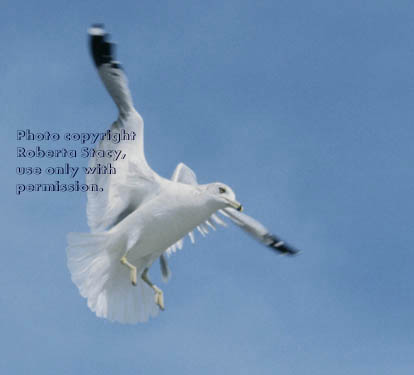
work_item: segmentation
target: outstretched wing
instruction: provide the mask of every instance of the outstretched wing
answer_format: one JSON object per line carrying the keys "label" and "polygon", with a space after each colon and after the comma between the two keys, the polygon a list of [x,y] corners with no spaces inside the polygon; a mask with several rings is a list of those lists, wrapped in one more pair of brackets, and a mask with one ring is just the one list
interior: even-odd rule
{"label": "outstretched wing", "polygon": [[221,211],[243,230],[257,240],[263,244],[280,253],[290,255],[294,255],[298,253],[298,250],[289,245],[276,236],[272,234],[259,222],[251,217],[232,208],[226,208]]}
{"label": "outstretched wing", "polygon": [[[291,255],[295,255],[298,251],[276,236],[270,233],[261,223],[249,216],[230,207],[217,211],[226,217],[227,217],[244,231],[263,244],[280,253]],[[197,185],[197,179],[195,174],[189,167],[182,163],[180,163],[176,168],[171,179],[174,181],[193,185]],[[225,222],[221,220],[219,216],[213,214],[210,219],[197,227],[198,231],[204,236],[208,233],[208,227],[215,229],[213,222],[221,225],[226,226]],[[170,255],[178,249],[182,249],[183,243],[183,238],[165,251]],[[194,243],[194,235],[191,231],[189,235],[192,242]]]}
{"label": "outstretched wing", "polygon": [[108,41],[109,36],[103,28],[103,25],[95,25],[88,30],[90,37],[90,48],[93,60],[100,76],[111,97],[112,97],[120,112],[121,117],[127,116],[129,113],[134,111],[133,101],[128,86],[128,82],[126,77],[119,62],[114,60],[114,56],[115,44]]}
{"label": "outstretched wing", "polygon": [[151,194],[156,194],[159,176],[155,174],[147,164],[144,153],[143,138],[143,120],[134,107],[126,76],[119,62],[114,60],[114,44],[108,41],[108,35],[101,25],[95,25],[89,29],[91,53],[99,75],[104,85],[113,99],[119,111],[119,117],[112,125],[109,131],[102,133],[101,140],[90,159],[87,171],[86,180],[87,184],[97,184],[101,191],[88,191],[88,198],[87,209],[88,223],[92,232],[105,230],[116,224],[132,212]]}

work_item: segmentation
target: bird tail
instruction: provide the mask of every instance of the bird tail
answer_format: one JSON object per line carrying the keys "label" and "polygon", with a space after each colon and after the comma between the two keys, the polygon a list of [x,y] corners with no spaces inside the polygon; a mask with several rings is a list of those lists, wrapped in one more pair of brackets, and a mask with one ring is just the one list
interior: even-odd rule
{"label": "bird tail", "polygon": [[116,233],[102,232],[100,233],[72,233],[68,234],[67,263],[73,281],[78,288],[81,295],[87,299],[88,306],[97,316],[122,323],[134,323],[147,321],[150,316],[156,316],[159,310],[154,300],[154,294],[151,288],[138,277],[137,286],[132,286],[129,276],[129,270],[119,262],[124,252],[116,239]]}

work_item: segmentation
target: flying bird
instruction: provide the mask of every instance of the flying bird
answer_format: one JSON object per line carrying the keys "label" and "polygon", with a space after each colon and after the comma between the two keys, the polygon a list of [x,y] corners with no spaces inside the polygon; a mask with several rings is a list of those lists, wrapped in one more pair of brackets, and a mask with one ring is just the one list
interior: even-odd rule
{"label": "flying bird", "polygon": [[119,116],[110,128],[111,134],[122,133],[135,134],[134,140],[115,143],[108,137],[102,139],[95,150],[121,150],[126,156],[115,161],[109,158],[94,156],[89,161],[90,169],[111,162],[116,169],[116,174],[86,174],[86,183],[101,186],[104,191],[87,191],[87,215],[90,233],[68,233],[67,260],[72,279],[87,302],[89,308],[99,317],[123,323],[145,322],[164,308],[164,298],[162,290],[149,279],[149,268],[159,258],[163,280],[169,280],[170,274],[166,256],[183,247],[183,239],[188,235],[193,243],[195,228],[204,236],[210,228],[215,229],[215,224],[227,226],[219,212],[261,243],[282,254],[294,255],[297,251],[269,231],[256,220],[242,213],[242,205],[238,202],[232,189],[223,183],[198,184],[195,172],[183,163],[178,164],[170,179],[163,178],[153,171],[147,163],[144,153],[143,135],[144,125],[142,118],[135,109],[124,71],[119,62],[114,60],[114,47],[102,25],[94,25],[88,30],[91,54],[101,80],[114,101],[119,111]]}

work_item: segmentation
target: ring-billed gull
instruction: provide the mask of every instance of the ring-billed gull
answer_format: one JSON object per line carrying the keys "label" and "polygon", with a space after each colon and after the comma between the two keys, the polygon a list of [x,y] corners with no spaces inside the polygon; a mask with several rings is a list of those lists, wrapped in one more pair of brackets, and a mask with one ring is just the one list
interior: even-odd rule
{"label": "ring-billed gull", "polygon": [[195,173],[182,162],[176,168],[171,179],[165,179],[154,172],[148,165],[144,156],[143,137],[143,120],[134,107],[124,71],[119,63],[114,60],[113,44],[108,41],[108,35],[101,25],[93,25],[89,30],[91,53],[101,79],[118,108],[120,117],[111,125],[111,133],[132,132],[136,135],[134,142],[113,143],[107,137],[101,140],[95,151],[113,149],[124,152],[128,157],[114,161],[110,158],[92,157],[88,163],[91,168],[111,162],[116,169],[116,174],[86,174],[87,184],[96,184],[103,188],[102,192],[88,191],[87,216],[91,233],[69,233],[68,238],[67,257],[72,279],[79,289],[81,295],[87,299],[88,306],[97,316],[124,323],[144,322],[164,308],[163,292],[149,280],[148,269],[159,257],[163,279],[168,280],[170,273],[165,255],[182,248],[183,240],[187,234],[194,243],[193,229],[197,229],[204,236],[209,227],[215,229],[214,224],[227,225],[217,214],[217,211],[229,218],[242,229],[265,245],[281,253],[292,255],[297,251],[271,233],[256,220],[240,212],[242,208],[231,188],[222,183],[198,184]]}

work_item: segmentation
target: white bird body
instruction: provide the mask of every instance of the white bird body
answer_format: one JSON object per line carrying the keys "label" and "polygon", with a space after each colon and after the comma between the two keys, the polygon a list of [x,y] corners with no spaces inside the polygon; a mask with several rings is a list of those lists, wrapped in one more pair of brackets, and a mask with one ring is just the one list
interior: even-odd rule
{"label": "white bird body", "polygon": [[[209,219],[211,215],[219,209],[224,208],[224,204],[220,206],[216,201],[208,200],[209,196],[200,191],[197,187],[167,180],[163,180],[158,194],[152,199],[146,202],[109,231],[109,233],[115,232],[124,233],[128,244],[127,254],[131,263],[138,267],[141,259],[151,254],[157,259],[167,249],[185,236],[199,225]],[[147,263],[146,267],[151,266]]]}
{"label": "white bird body", "polygon": [[[211,199],[209,195],[202,192],[199,188],[189,185],[163,180],[157,194],[117,224],[107,231],[91,234],[69,234],[68,264],[73,280],[84,297],[88,299],[88,305],[98,316],[127,323],[134,323],[147,320],[149,316],[157,313],[151,289],[144,281],[138,279],[138,288],[132,287],[127,273],[124,266],[118,261],[125,255],[130,263],[135,266],[138,275],[151,266],[168,248],[176,243],[200,224],[206,221],[215,212],[224,206]],[[119,300],[119,296],[126,298]]]}
{"label": "white bird body", "polygon": [[183,245],[183,239],[187,235],[194,241],[193,231],[196,227],[203,236],[208,232],[208,227],[214,228],[213,222],[222,225],[226,224],[214,213],[219,212],[228,217],[245,231],[264,244],[281,253],[292,254],[297,252],[285,244],[254,219],[237,211],[242,207],[235,199],[235,195],[229,187],[220,183],[199,185],[194,172],[182,162],[177,166],[170,180],[161,177],[150,168],[145,159],[143,143],[143,120],[134,107],[126,78],[119,64],[113,60],[111,44],[106,41],[107,35],[101,26],[94,26],[90,31],[92,54],[101,79],[119,109],[119,118],[111,126],[111,132],[129,131],[137,137],[133,141],[114,144],[106,139],[102,139],[96,150],[115,149],[124,153],[126,157],[115,161],[103,158],[91,157],[89,167],[93,168],[99,163],[112,162],[117,174],[89,174],[86,178],[88,184],[97,184],[103,188],[102,192],[88,191],[87,215],[91,233],[69,233],[67,246],[68,267],[81,295],[87,299],[89,308],[98,316],[123,323],[146,322],[150,316],[155,316],[164,306],[162,291],[148,279],[148,270],[156,259],[160,259],[163,277],[166,281],[170,274],[164,254],[170,254]]}

